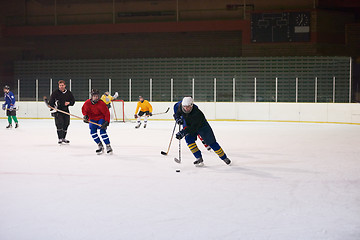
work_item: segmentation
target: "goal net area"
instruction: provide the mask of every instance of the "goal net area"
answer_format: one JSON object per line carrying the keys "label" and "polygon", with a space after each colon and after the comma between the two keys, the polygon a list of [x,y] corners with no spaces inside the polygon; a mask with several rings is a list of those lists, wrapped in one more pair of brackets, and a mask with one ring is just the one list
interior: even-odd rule
{"label": "goal net area", "polygon": [[126,122],[127,118],[125,116],[125,111],[124,109],[125,105],[123,100],[113,100],[111,104],[110,113],[110,118],[112,122]]}

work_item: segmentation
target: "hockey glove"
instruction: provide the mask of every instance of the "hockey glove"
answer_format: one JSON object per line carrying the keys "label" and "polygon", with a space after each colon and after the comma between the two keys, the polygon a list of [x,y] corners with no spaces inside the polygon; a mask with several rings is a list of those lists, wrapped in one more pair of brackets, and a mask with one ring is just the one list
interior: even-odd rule
{"label": "hockey glove", "polygon": [[83,118],[84,123],[89,123],[89,119],[88,115],[85,115]]}
{"label": "hockey glove", "polygon": [[106,130],[109,125],[109,122],[106,121],[102,124],[101,129]]}
{"label": "hockey glove", "polygon": [[183,125],[183,119],[181,117],[176,119],[176,123],[180,125]]}
{"label": "hockey glove", "polygon": [[15,109],[13,105],[11,106],[10,106],[9,110],[12,111]]}
{"label": "hockey glove", "polygon": [[184,129],[180,131],[176,134],[176,138],[180,140],[181,139],[188,135],[188,134]]}
{"label": "hockey glove", "polygon": [[5,110],[6,109],[6,105],[4,103],[2,106],[2,110]]}
{"label": "hockey glove", "polygon": [[137,113],[136,115],[135,113],[134,118],[137,119],[138,117]]}
{"label": "hockey glove", "polygon": [[52,117],[56,117],[57,116],[57,112],[56,109],[51,109],[50,112]]}
{"label": "hockey glove", "polygon": [[152,116],[152,112],[151,113],[150,111],[149,116]]}

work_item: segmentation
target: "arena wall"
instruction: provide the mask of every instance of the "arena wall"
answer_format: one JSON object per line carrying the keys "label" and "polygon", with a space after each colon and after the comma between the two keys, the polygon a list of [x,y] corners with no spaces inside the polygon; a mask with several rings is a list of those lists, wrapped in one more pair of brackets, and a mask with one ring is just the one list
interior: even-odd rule
{"label": "arena wall", "polygon": [[[248,103],[232,103],[226,102],[222,103],[206,102],[197,102],[197,104],[209,120],[219,120],[230,121],[234,120],[241,121],[271,121],[304,122],[347,123],[360,124],[360,104],[336,103]],[[37,119],[46,118],[51,118],[49,110],[43,102],[18,102],[19,110],[17,114],[19,118],[33,118]],[[169,107],[172,109],[166,114],[153,116],[152,119],[160,119],[171,120],[173,115],[172,107],[175,103],[167,102],[152,102],[154,113],[165,111]],[[125,115],[127,119],[133,119],[136,106],[136,102],[125,102]],[[71,109],[71,113],[75,115],[82,116],[81,111],[82,102],[77,102]],[[120,104],[115,108],[120,109]],[[2,114],[3,119],[6,114]]]}

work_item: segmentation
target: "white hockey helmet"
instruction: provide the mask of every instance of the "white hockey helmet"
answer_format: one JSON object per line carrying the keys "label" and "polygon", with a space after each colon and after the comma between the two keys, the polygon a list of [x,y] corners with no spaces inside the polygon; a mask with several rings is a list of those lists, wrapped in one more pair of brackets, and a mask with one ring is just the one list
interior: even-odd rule
{"label": "white hockey helmet", "polygon": [[182,109],[184,113],[190,113],[192,111],[193,105],[193,98],[191,97],[184,97],[182,101]]}

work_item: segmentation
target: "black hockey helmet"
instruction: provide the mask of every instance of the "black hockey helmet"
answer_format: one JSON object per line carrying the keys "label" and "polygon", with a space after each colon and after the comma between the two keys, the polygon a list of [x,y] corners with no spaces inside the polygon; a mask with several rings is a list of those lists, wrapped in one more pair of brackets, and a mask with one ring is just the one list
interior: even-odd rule
{"label": "black hockey helmet", "polygon": [[95,89],[92,89],[91,92],[91,102],[94,104],[98,102],[100,98],[100,95],[99,90]]}
{"label": "black hockey helmet", "polygon": [[95,89],[92,89],[91,92],[91,96],[96,95],[100,95],[99,90]]}
{"label": "black hockey helmet", "polygon": [[8,85],[6,85],[5,84],[4,89],[10,90],[10,86]]}

